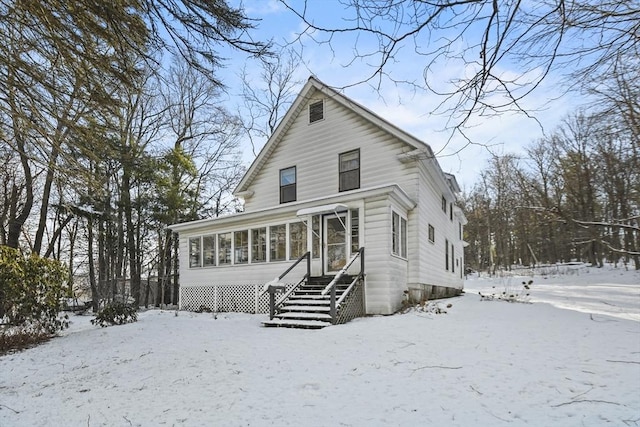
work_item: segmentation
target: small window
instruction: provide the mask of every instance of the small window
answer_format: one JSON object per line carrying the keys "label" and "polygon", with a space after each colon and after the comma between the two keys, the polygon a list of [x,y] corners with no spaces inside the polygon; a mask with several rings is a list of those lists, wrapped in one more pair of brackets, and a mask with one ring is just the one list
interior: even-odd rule
{"label": "small window", "polygon": [[260,228],[256,229],[251,229],[251,244],[252,250],[251,259],[252,263],[266,262],[266,228]]}
{"label": "small window", "polygon": [[309,123],[313,123],[324,119],[324,104],[322,100],[311,103],[309,106]]}
{"label": "small window", "polygon": [[189,238],[189,267],[193,268],[196,267],[201,267],[201,241],[200,236],[196,238]]}
{"label": "small window", "polygon": [[232,240],[231,233],[224,233],[218,235],[218,265],[226,265],[231,264],[231,256],[232,250],[231,246]]}
{"label": "small window", "polygon": [[459,239],[462,240],[463,240],[463,237],[462,226],[461,222],[458,223],[459,227],[458,226],[459,230]]}
{"label": "small window", "polygon": [[202,240],[203,250],[203,264],[205,267],[210,266],[216,266],[215,247],[215,243],[216,239],[215,235],[210,235],[208,236],[203,236]]}
{"label": "small window", "polygon": [[434,243],[435,241],[435,231],[434,227],[430,224],[428,226],[428,238],[431,243]]}
{"label": "small window", "polygon": [[307,252],[307,231],[306,227],[303,222],[298,222],[289,224],[289,260],[297,260],[301,256]]}
{"label": "small window", "polygon": [[271,226],[270,229],[270,261],[284,261],[286,257],[286,224]]}
{"label": "small window", "polygon": [[449,243],[448,239],[445,239],[445,265],[446,271],[449,271]]}
{"label": "small window", "polygon": [[453,203],[450,203],[450,220],[453,221]]}
{"label": "small window", "polygon": [[280,170],[280,203],[285,203],[289,202],[296,201],[296,166]]}
{"label": "small window", "polygon": [[248,247],[249,249],[248,240],[248,233],[247,229],[242,231],[236,231],[234,234],[234,264],[244,264],[248,263]]}
{"label": "small window", "polygon": [[447,210],[447,201],[445,197],[443,195],[442,197],[442,209],[445,214],[446,214]]}
{"label": "small window", "polygon": [[360,150],[356,149],[339,155],[339,191],[346,191],[360,188]]}

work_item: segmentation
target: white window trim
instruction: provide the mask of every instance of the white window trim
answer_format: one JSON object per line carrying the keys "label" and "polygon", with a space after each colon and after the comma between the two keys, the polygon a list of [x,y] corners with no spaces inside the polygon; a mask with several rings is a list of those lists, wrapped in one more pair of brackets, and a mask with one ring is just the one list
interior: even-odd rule
{"label": "white window trim", "polygon": [[[391,248],[390,251],[392,256],[396,257],[403,260],[408,260],[408,220],[406,216],[397,211],[392,207],[390,216],[391,218],[390,224],[391,240],[390,244]],[[399,218],[398,223],[399,227],[398,234],[399,243],[398,244],[398,253],[394,253],[393,240],[393,214],[397,214]],[[405,237],[406,253],[407,251],[406,257],[401,256],[403,242],[402,237],[402,218],[405,222]]]}

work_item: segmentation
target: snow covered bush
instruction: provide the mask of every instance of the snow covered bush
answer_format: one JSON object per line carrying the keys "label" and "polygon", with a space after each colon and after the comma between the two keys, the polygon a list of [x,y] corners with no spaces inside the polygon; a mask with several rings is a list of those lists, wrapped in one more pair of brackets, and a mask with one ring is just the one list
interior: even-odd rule
{"label": "snow covered bush", "polygon": [[120,325],[128,323],[132,323],[137,321],[137,309],[132,305],[119,302],[112,302],[106,306],[97,313],[95,318],[91,320],[91,324],[96,324],[105,327],[113,325]]}
{"label": "snow covered bush", "polygon": [[425,301],[418,304],[412,305],[407,305],[402,311],[402,313],[407,313],[412,311],[416,312],[434,314],[445,314],[447,313],[446,309],[453,307],[451,303],[445,303],[433,301]]}
{"label": "snow covered bush", "polygon": [[[509,279],[504,286],[503,292],[499,293],[483,294],[482,292],[478,292],[482,301],[500,300],[509,302],[530,303],[530,290],[534,280],[530,280],[527,282],[523,281],[521,282],[522,286],[520,287],[511,285],[511,281]],[[495,286],[493,286],[494,290]]]}

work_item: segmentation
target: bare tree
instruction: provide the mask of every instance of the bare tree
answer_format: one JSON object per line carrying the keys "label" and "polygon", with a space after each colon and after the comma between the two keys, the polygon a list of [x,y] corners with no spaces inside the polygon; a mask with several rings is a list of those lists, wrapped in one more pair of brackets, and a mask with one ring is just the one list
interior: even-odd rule
{"label": "bare tree", "polygon": [[268,58],[260,60],[260,71],[258,76],[254,75],[245,65],[240,75],[242,83],[242,90],[241,97],[243,104],[239,114],[243,122],[243,126],[251,144],[254,156],[257,156],[257,145],[261,147],[272,134],[296,96],[296,90],[303,82],[295,77],[301,58],[290,48],[272,58]]}
{"label": "bare tree", "polygon": [[[340,24],[325,24],[313,14],[314,3],[307,1],[280,0],[284,5],[301,19],[304,25],[297,40],[300,44],[321,43],[331,47],[353,44],[353,55],[345,66],[353,64],[369,66],[369,72],[353,83],[368,82],[379,88],[383,80],[406,83],[441,95],[444,100],[437,110],[451,116],[452,126],[462,127],[472,115],[498,114],[510,110],[527,112],[522,102],[552,75],[557,74],[564,78],[561,93],[609,72],[616,59],[621,56],[637,62],[640,30],[640,3],[636,0],[544,0],[535,2],[471,0],[432,1],[422,0],[343,0],[344,14]],[[422,71],[422,76],[396,77],[400,67],[407,68],[408,61]],[[445,65],[447,70],[448,86],[442,86],[442,73],[438,77],[432,73]]]}

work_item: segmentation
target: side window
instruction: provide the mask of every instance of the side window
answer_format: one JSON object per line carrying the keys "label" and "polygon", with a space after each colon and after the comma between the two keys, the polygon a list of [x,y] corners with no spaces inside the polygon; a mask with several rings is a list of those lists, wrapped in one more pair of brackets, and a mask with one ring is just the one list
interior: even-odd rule
{"label": "side window", "polygon": [[359,250],[359,213],[358,209],[352,209],[351,212],[351,253],[354,254]]}
{"label": "side window", "polygon": [[196,238],[189,238],[189,267],[193,268],[196,267],[201,267],[201,241],[200,236]]}
{"label": "side window", "polygon": [[453,203],[450,203],[450,220],[453,221]]}
{"label": "side window", "polygon": [[203,236],[202,240],[203,250],[203,264],[205,267],[210,266],[215,266],[216,264],[215,248],[216,236],[214,235],[207,236]]}
{"label": "side window", "polygon": [[296,201],[296,166],[280,170],[280,203],[285,203],[289,202]]}
{"label": "side window", "polygon": [[402,218],[401,217],[400,224],[400,230],[401,246],[401,250],[400,254],[402,258],[407,258],[407,223],[406,219]]}
{"label": "side window", "polygon": [[246,230],[234,232],[234,264],[244,264],[248,263],[248,231]]}
{"label": "side window", "polygon": [[339,191],[341,192],[360,188],[360,150],[356,149],[339,155]]}
{"label": "side window", "polygon": [[400,218],[397,213],[393,212],[392,215],[392,253],[399,256],[400,239],[400,235],[399,231],[400,225]]}
{"label": "side window", "polygon": [[218,235],[218,265],[226,265],[231,264],[231,246],[232,240],[231,233],[224,233]]}
{"label": "side window", "polygon": [[402,217],[396,212],[392,212],[392,253],[401,257],[406,258],[407,256],[407,223],[406,219]]}
{"label": "side window", "polygon": [[448,239],[445,239],[445,265],[446,271],[449,271],[449,243]]}
{"label": "side window", "polygon": [[324,119],[324,104],[323,100],[322,100],[311,103],[309,106],[309,124],[314,123],[320,121]]}
{"label": "side window", "polygon": [[294,223],[289,223],[289,260],[295,260],[307,252],[307,230],[305,225],[301,222]]}
{"label": "side window", "polygon": [[428,226],[428,236],[429,242],[434,243],[435,241],[435,231],[434,227],[430,224]]}
{"label": "side window", "polygon": [[286,224],[271,226],[270,229],[270,261],[281,261],[285,260],[286,254]]}
{"label": "side window", "polygon": [[266,260],[266,243],[267,239],[266,234],[266,228],[260,228],[256,229],[251,229],[251,238],[252,252],[251,259],[252,263],[265,262]]}

